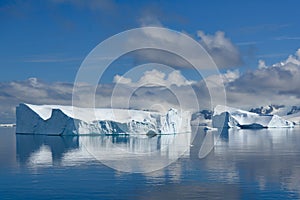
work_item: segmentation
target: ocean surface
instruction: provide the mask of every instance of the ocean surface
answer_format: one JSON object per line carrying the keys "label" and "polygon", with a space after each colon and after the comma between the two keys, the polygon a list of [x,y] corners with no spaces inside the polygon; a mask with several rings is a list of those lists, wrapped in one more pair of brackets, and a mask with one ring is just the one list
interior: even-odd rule
{"label": "ocean surface", "polygon": [[[200,128],[192,133],[174,136],[166,135],[150,137],[126,136],[87,136],[77,137],[67,136],[15,135],[15,128],[0,128],[0,199],[158,199],[299,199],[300,195],[300,128],[288,129],[236,130],[232,129],[214,133],[206,132]],[[203,158],[199,159],[199,152],[204,143],[209,141],[215,145],[211,152]]]}

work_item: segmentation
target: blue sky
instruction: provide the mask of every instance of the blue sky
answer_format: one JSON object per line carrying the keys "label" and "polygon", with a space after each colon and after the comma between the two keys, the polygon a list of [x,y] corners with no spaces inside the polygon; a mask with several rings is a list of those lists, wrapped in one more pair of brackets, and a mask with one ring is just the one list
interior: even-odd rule
{"label": "blue sky", "polygon": [[[85,1],[54,0],[44,1],[2,1],[0,3],[0,50],[1,68],[0,81],[24,80],[30,77],[35,77],[49,82],[56,81],[72,82],[80,65],[84,58],[98,43],[115,34],[128,29],[139,27],[145,22],[158,21],[162,26],[187,33],[196,39],[197,30],[201,30],[208,34],[213,35],[217,31],[222,31],[240,51],[243,62],[239,68],[242,72],[256,68],[259,59],[264,59],[268,65],[283,60],[289,55],[294,53],[300,46],[300,29],[298,15],[299,1],[191,1]],[[186,75],[190,76],[187,71]]]}

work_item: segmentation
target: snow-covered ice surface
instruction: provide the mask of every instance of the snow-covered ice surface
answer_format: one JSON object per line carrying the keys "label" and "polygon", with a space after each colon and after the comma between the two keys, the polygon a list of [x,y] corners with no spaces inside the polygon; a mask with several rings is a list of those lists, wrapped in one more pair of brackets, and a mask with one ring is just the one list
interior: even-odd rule
{"label": "snow-covered ice surface", "polygon": [[295,125],[290,121],[283,119],[285,118],[280,117],[277,115],[273,115],[269,114],[269,115],[258,114],[238,109],[230,107],[218,105],[219,106],[216,106],[212,120],[213,127],[227,127],[250,128],[287,128],[292,127]]}
{"label": "snow-covered ice surface", "polygon": [[300,111],[300,107],[299,106],[281,105],[265,105],[267,106],[263,106],[256,108],[252,108],[248,111],[253,112],[259,114],[275,114],[279,116],[291,115],[292,114],[296,113]]}
{"label": "snow-covered ice surface", "polygon": [[5,124],[0,124],[0,127],[15,127],[17,125],[12,123],[7,123]]}
{"label": "snow-covered ice surface", "polygon": [[300,112],[299,112],[292,114],[283,116],[284,119],[291,121],[298,125],[300,125]]}
{"label": "snow-covered ice surface", "polygon": [[62,135],[95,134],[166,134],[189,132],[191,131],[190,122],[190,118],[191,116],[189,112],[183,112],[181,113],[175,109],[170,109],[167,113],[163,114],[156,112],[154,112],[135,110],[101,108],[94,109],[88,108],[81,108],[69,106],[51,105],[42,105],[20,104],[16,110],[16,116],[17,122],[16,133],[31,134]]}
{"label": "snow-covered ice surface", "polygon": [[258,114],[266,114],[277,115],[285,119],[293,122],[298,125],[300,124],[300,106],[296,106],[278,105],[266,105],[268,106],[263,106],[256,108],[254,108],[250,109],[250,112],[254,112]]}

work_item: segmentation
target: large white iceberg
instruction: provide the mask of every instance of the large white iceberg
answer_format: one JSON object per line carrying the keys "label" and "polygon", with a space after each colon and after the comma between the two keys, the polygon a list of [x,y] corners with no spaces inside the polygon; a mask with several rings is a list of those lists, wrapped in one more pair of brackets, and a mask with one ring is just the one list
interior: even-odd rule
{"label": "large white iceberg", "polygon": [[150,134],[148,135],[178,133],[191,131],[190,122],[190,112],[180,112],[175,109],[170,109],[167,113],[163,114],[156,112],[154,112],[135,110],[100,108],[96,109],[72,107],[73,106],[46,105],[42,105],[20,104],[16,109],[16,132],[24,134],[38,134],[55,135],[104,134]]}
{"label": "large white iceberg", "polygon": [[238,109],[230,107],[218,105],[214,110],[214,113],[212,119],[213,128],[214,127],[224,127],[231,128],[229,127],[248,128],[287,128],[292,127],[295,125],[293,123],[280,117],[277,115],[268,115],[258,114]]}

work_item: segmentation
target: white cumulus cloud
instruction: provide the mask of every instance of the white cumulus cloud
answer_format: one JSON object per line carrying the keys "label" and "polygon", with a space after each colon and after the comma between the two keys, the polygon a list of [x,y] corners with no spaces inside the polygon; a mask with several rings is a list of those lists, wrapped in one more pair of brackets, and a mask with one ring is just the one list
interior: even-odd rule
{"label": "white cumulus cloud", "polygon": [[145,87],[160,86],[164,86],[168,87],[172,85],[179,86],[191,85],[191,84],[195,83],[195,81],[187,80],[185,78],[181,73],[179,70],[175,70],[169,73],[170,74],[165,74],[165,73],[155,69],[147,71],[144,72],[144,73],[137,82],[133,82],[130,78],[124,77],[119,75],[115,75],[114,79],[114,83],[119,84],[126,84],[129,86],[137,87],[141,86]]}
{"label": "white cumulus cloud", "polygon": [[206,34],[202,31],[198,31],[197,34],[201,39],[200,42],[208,52],[215,62],[219,68],[224,68],[241,66],[242,65],[242,61],[240,53],[237,47],[232,43],[230,39],[225,37],[225,33],[221,31],[217,31],[214,35],[210,35]]}

